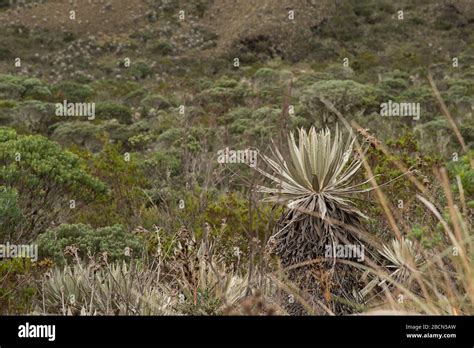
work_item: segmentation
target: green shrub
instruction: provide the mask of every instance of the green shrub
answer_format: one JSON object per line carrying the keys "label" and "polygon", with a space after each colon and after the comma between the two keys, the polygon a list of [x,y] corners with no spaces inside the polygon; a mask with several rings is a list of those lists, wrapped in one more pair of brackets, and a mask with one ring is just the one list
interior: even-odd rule
{"label": "green shrub", "polygon": [[359,20],[357,16],[354,12],[354,2],[343,2],[342,5],[337,7],[336,13],[330,17],[330,19],[321,23],[315,30],[320,35],[323,37],[331,37],[339,41],[345,42],[350,41],[354,41],[363,35],[363,30],[359,24]]}
{"label": "green shrub", "polygon": [[255,122],[252,120],[248,118],[239,118],[232,122],[230,126],[229,127],[229,131],[233,134],[242,134],[247,130],[255,126]]}
{"label": "green shrub", "polygon": [[457,144],[454,140],[454,134],[445,117],[439,115],[430,120],[425,120],[425,122],[420,124],[415,127],[415,134],[420,138],[420,145],[425,152],[432,154],[436,154],[448,158],[452,157],[452,152],[457,149]]}
{"label": "green shrub", "polygon": [[380,108],[380,103],[381,91],[371,85],[362,84],[352,80],[322,80],[305,89],[301,98],[301,103],[304,108],[309,111],[319,110],[327,112],[326,106],[320,101],[319,96],[324,98],[331,102],[339,110],[347,114],[353,114],[364,109],[366,113],[379,112]]}
{"label": "green shrub", "polygon": [[16,101],[12,100],[0,100],[0,109],[9,109],[13,108],[18,105]]}
{"label": "green shrub", "polygon": [[173,53],[174,49],[174,45],[168,41],[166,40],[161,39],[151,44],[151,52],[165,56],[167,55],[171,55]]}
{"label": "green shrub", "polygon": [[0,47],[0,61],[4,60],[11,59],[13,55],[12,52],[8,48],[4,47]]}
{"label": "green shrub", "polygon": [[255,110],[252,114],[251,118],[254,120],[259,120],[274,124],[277,121],[281,114],[281,110],[282,109],[269,106],[265,106]]}
{"label": "green shrub", "polygon": [[249,118],[252,113],[252,109],[245,107],[238,107],[236,108],[231,110],[226,114],[221,117],[218,118],[218,123],[222,125],[228,124],[238,120],[240,119]]}
{"label": "green shrub", "polygon": [[138,62],[133,62],[129,68],[128,67],[129,73],[130,75],[136,79],[144,79],[153,75],[153,71],[151,68],[146,62],[142,61],[136,61]]}
{"label": "green shrub", "polygon": [[171,145],[178,141],[179,140],[184,136],[184,130],[180,128],[172,128],[167,130],[158,136],[157,140],[166,144]]}
{"label": "green shrub", "polygon": [[[474,145],[474,119],[470,118],[462,123],[460,126],[460,131],[466,143],[470,145]],[[474,148],[474,146],[470,146],[470,148]]]}
{"label": "green shrub", "polygon": [[25,221],[25,218],[18,203],[18,194],[16,190],[4,186],[0,186],[0,217],[1,215],[0,224],[0,241],[10,240],[15,231],[19,231],[21,227]]}
{"label": "green shrub", "polygon": [[43,102],[36,100],[27,100],[17,104],[11,111],[12,116],[14,125],[24,130],[31,132],[47,133],[49,127],[59,119],[55,114],[55,108],[53,104]]}
{"label": "green shrub", "polygon": [[311,124],[311,120],[308,119],[300,116],[292,116],[294,117],[290,117],[290,125],[292,129],[301,128],[301,127],[310,128]]}
{"label": "green shrub", "polygon": [[221,78],[216,81],[215,82],[215,86],[219,87],[228,88],[233,88],[237,86],[238,85],[238,81],[234,79],[225,77],[224,77],[222,78]]}
{"label": "green shrub", "polygon": [[132,124],[132,115],[131,111],[128,107],[124,105],[107,102],[102,103],[97,103],[96,108],[96,118],[103,119],[117,119],[120,123],[127,124]]}
{"label": "green shrub", "polygon": [[[141,255],[142,248],[139,240],[120,225],[109,226],[95,229],[89,225],[81,224],[63,224],[53,229],[49,229],[37,238],[39,254],[44,258],[52,258],[58,265],[63,265],[73,260],[74,255],[65,254],[66,247],[73,246],[77,248],[77,256],[83,260],[87,260],[89,256],[99,256],[106,251],[107,255],[107,261],[128,260],[132,257]],[[125,252],[126,248],[131,248],[131,257]]]}
{"label": "green shrub", "polygon": [[147,93],[145,89],[138,89],[140,90],[136,90],[129,93],[125,96],[124,101],[125,105],[129,106],[130,107],[135,106],[139,106],[141,101],[146,97]]}
{"label": "green shrub", "polygon": [[452,79],[447,81],[448,86],[448,90],[442,93],[442,95],[446,102],[454,103],[458,103],[464,101],[468,102],[471,105],[474,101],[474,82],[469,80],[461,79]]}
{"label": "green shrub", "polygon": [[54,129],[52,134],[51,139],[65,146],[79,145],[85,148],[92,152],[98,152],[102,147],[102,143],[100,136],[104,128],[100,125],[89,122],[75,121],[66,121],[54,125]]}
{"label": "green shrub", "polygon": [[254,77],[255,79],[260,80],[267,83],[277,81],[279,78],[279,72],[273,69],[269,68],[260,68],[255,72]]}
{"label": "green shrub", "polygon": [[40,80],[36,78],[28,78],[23,81],[22,85],[25,87],[24,98],[30,99],[34,99],[44,101],[49,101],[52,96],[50,89]]}
{"label": "green shrub", "polygon": [[30,259],[18,258],[12,259],[0,260],[0,315],[23,315],[32,313],[33,300],[36,293],[35,278],[35,265]]}
{"label": "green shrub", "polygon": [[405,90],[409,87],[408,81],[402,78],[387,78],[385,79],[378,84],[380,88],[388,93],[399,93]]}
{"label": "green shrub", "polygon": [[155,94],[153,95],[148,96],[141,100],[141,105],[149,109],[149,108],[160,109],[165,109],[170,108],[171,104],[169,100],[160,95]]}
{"label": "green shrub", "polygon": [[92,83],[91,86],[94,91],[94,100],[117,100],[125,98],[129,94],[135,91],[143,90],[143,85],[133,81],[128,81],[120,79],[104,79],[102,80],[98,80]]}
{"label": "green shrub", "polygon": [[272,215],[281,210],[279,206],[274,212],[269,205],[259,205],[251,207],[247,198],[238,193],[231,194],[221,195],[210,201],[205,210],[203,219],[211,225],[212,229],[212,233],[220,242],[219,248],[226,250],[232,250],[235,246],[239,247],[241,251],[245,253],[249,251],[250,244],[247,239],[246,235],[248,230],[252,230],[258,240],[264,240],[268,226],[276,215]]}
{"label": "green shrub", "polygon": [[174,177],[180,175],[182,172],[182,167],[181,152],[174,150],[167,150],[165,151],[155,151],[150,159],[147,159],[143,164],[144,171],[151,174],[155,176],[154,180],[165,180],[169,177]]}
{"label": "green shrub", "polygon": [[6,8],[10,6],[10,0],[0,0],[0,8]]}
{"label": "green shrub", "polygon": [[459,175],[463,188],[465,197],[469,200],[474,200],[474,170],[471,166],[469,162],[468,156],[462,156],[457,162],[451,161],[448,165],[448,170],[452,179],[453,177],[453,188],[454,192],[459,192],[458,186],[454,178]]}
{"label": "green shrub", "polygon": [[155,139],[156,141],[156,137],[154,134],[150,133],[139,133],[128,138],[127,141],[134,150],[143,150],[149,146]]}
{"label": "green shrub", "polygon": [[231,105],[239,104],[243,103],[245,98],[251,96],[252,92],[245,86],[239,84],[238,86],[230,88],[231,87],[223,87],[217,86],[213,88],[208,89],[201,92],[196,96],[197,101],[202,105],[211,104],[219,105],[219,109],[227,109]]}
{"label": "green shrub", "polygon": [[26,89],[21,83],[21,79],[17,77],[9,75],[0,75],[0,99],[17,99],[21,98],[24,93],[25,93]]}

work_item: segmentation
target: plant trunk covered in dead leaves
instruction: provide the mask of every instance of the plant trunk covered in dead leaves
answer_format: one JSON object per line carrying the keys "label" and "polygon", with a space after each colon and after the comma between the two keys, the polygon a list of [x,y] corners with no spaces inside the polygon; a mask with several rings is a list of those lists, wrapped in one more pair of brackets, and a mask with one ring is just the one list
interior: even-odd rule
{"label": "plant trunk covered in dead leaves", "polygon": [[[269,242],[270,253],[277,255],[289,281],[299,288],[300,294],[308,305],[312,307],[313,314],[323,315],[331,312],[335,314],[348,314],[354,312],[354,307],[349,304],[357,303],[357,291],[362,287],[359,283],[360,272],[352,266],[337,262],[336,258],[327,256],[326,250],[329,245],[347,244],[360,245],[361,243],[354,234],[337,225],[329,223],[327,218],[323,220],[318,217],[289,210],[286,214],[281,217],[275,228],[276,232]],[[290,293],[280,290],[280,298],[281,304],[290,315],[302,315],[309,314],[307,309]],[[329,217],[348,225],[356,227],[359,223],[359,216],[349,211],[335,209],[327,213]]]}

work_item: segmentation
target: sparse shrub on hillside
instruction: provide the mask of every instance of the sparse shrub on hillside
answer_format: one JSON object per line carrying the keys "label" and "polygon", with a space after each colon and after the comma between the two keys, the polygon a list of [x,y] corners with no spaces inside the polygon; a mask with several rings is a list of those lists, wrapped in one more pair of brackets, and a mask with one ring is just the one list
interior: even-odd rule
{"label": "sparse shrub on hillside", "polygon": [[294,116],[290,118],[289,122],[291,129],[301,128],[302,127],[306,128],[311,126],[312,122],[311,119],[299,116]]}
{"label": "sparse shrub on hillside", "polygon": [[231,134],[238,135],[242,134],[247,130],[252,128],[255,126],[255,122],[251,120],[253,119],[247,118],[238,118],[229,126],[229,130]]}
{"label": "sparse shrub on hillside", "polygon": [[97,119],[102,120],[117,119],[120,123],[127,124],[132,124],[132,115],[131,111],[127,106],[110,102],[101,102],[97,103],[95,112]]}
{"label": "sparse shrub on hillside", "polygon": [[0,109],[11,109],[18,105],[18,103],[16,101],[12,100],[0,100]]}
{"label": "sparse shrub on hillside", "polygon": [[94,90],[91,86],[77,83],[69,81],[65,81],[55,85],[53,88],[54,99],[59,102],[66,100],[69,102],[84,102],[90,100],[94,94]]}
{"label": "sparse shrub on hillside", "polygon": [[173,52],[175,48],[174,48],[173,44],[166,40],[161,39],[150,43],[150,50],[152,53],[159,54],[164,56],[171,55]]}
{"label": "sparse shrub on hillside", "polygon": [[281,109],[269,106],[265,106],[252,111],[245,115],[246,110],[245,108],[237,109],[232,113],[225,116],[228,117],[233,117],[233,121],[228,126],[229,135],[233,136],[237,142],[243,145],[252,145],[256,146],[265,145],[265,138],[271,134],[274,129],[276,129],[278,123],[281,116]]}
{"label": "sparse shrub on hillside", "polygon": [[277,70],[269,68],[261,68],[256,71],[254,75],[254,79],[259,87],[264,85],[269,86],[276,84],[281,84],[281,82],[287,82],[291,81],[292,77],[291,72],[283,70]]}
{"label": "sparse shrub on hillside", "polygon": [[242,37],[235,41],[232,46],[232,51],[228,53],[229,58],[239,57],[241,63],[250,64],[260,61],[265,61],[276,56],[279,52],[278,43],[273,41],[267,34],[257,34]]}
{"label": "sparse shrub on hillside", "polygon": [[450,4],[446,3],[447,4],[439,5],[437,6],[436,17],[433,23],[433,27],[438,30],[448,31],[458,26],[460,26],[463,21],[462,19],[461,12],[457,9],[455,5]]}
{"label": "sparse shrub on hillside", "polygon": [[473,149],[474,147],[474,118],[470,117],[472,118],[465,120],[464,121],[460,126],[460,131],[462,136],[465,140],[467,144],[468,148]]}
{"label": "sparse shrub on hillside", "polygon": [[374,24],[383,20],[385,16],[392,14],[395,10],[391,2],[386,0],[369,0],[361,2],[359,1],[353,0],[348,2],[352,5],[352,7],[355,15],[359,17],[363,17],[365,22],[369,24]]}
{"label": "sparse shrub on hillside", "polygon": [[140,83],[128,80],[118,79],[104,79],[102,80],[95,81],[90,85],[94,90],[94,95],[96,100],[107,101],[115,101],[123,99],[128,95],[135,91],[139,91],[143,89],[143,87]]}
{"label": "sparse shrub on hillside", "polygon": [[40,80],[36,78],[30,78],[24,80],[22,84],[26,89],[24,93],[24,98],[44,101],[48,101],[52,98],[52,94],[48,86],[46,85]]}
{"label": "sparse shrub on hillside", "polygon": [[145,62],[143,61],[138,61],[131,64],[131,65],[127,70],[130,76],[138,80],[147,78],[148,77],[152,76],[153,72],[152,68]]}
{"label": "sparse shrub on hillside", "polygon": [[216,115],[220,115],[228,111],[231,107],[240,106],[244,106],[246,100],[250,100],[256,94],[245,85],[240,84],[234,87],[224,87],[218,86],[199,92],[196,96],[196,102],[207,111]]}
{"label": "sparse shrub on hillside", "polygon": [[273,218],[283,211],[279,208],[273,209],[266,205],[259,205],[253,206],[251,202],[240,194],[236,192],[224,195],[219,195],[210,202],[203,213],[203,219],[211,226],[210,233],[215,239],[219,241],[219,245],[214,246],[217,249],[221,249],[221,253],[231,250],[235,247],[238,247],[243,256],[248,255],[252,247],[256,247],[248,239],[252,238],[254,243],[261,245],[267,241],[269,237],[268,227],[272,222]]}
{"label": "sparse shrub on hillside", "polygon": [[[329,64],[324,70],[324,72],[317,75],[319,77],[313,82],[317,82],[317,80],[339,80],[352,79],[354,76],[354,71],[350,66],[346,67],[339,64]],[[325,78],[324,76],[326,73],[329,77]]]}
{"label": "sparse shrub on hillside", "polygon": [[207,102],[216,102],[220,101],[223,103],[237,103],[242,100],[242,98],[248,93],[244,87],[225,87],[217,86],[217,87],[206,90],[202,92],[196,97],[204,103]]}
{"label": "sparse shrub on hillside", "polygon": [[140,101],[144,99],[147,95],[147,91],[144,89],[140,89],[131,92],[127,94],[124,98],[124,104],[128,106],[129,107],[136,107],[140,105]]}
{"label": "sparse shrub on hillside", "polygon": [[53,131],[51,135],[51,139],[65,146],[70,146],[75,145],[83,147],[89,151],[96,152],[102,148],[102,143],[100,139],[100,136],[103,131],[103,126],[89,122],[75,121],[69,121],[67,122],[61,122],[53,126]]}
{"label": "sparse shrub on hillside", "polygon": [[200,77],[196,79],[188,82],[196,91],[200,91],[208,89],[213,87],[214,83],[214,81],[208,77]]}
{"label": "sparse shrub on hillside", "polygon": [[[127,231],[123,226],[119,225],[109,226],[95,229],[89,225],[81,224],[62,224],[57,227],[49,230],[39,236],[37,240],[39,252],[42,258],[50,258],[58,265],[62,266],[78,257],[83,261],[88,261],[90,257],[98,257],[102,256],[106,253],[107,260],[111,262],[124,260],[128,261],[134,257],[140,257],[142,250],[141,242],[132,234]],[[73,247],[76,251],[74,255],[67,254],[67,247]]]}
{"label": "sparse shrub on hillside", "polygon": [[323,37],[330,37],[335,39],[340,42],[348,42],[362,36],[363,34],[363,30],[359,23],[359,19],[354,10],[354,1],[348,1],[337,7],[337,12],[329,18],[325,18],[322,22],[312,28],[314,33]]}
{"label": "sparse shrub on hillside", "polygon": [[224,115],[220,117],[219,117],[217,121],[219,125],[226,125],[231,124],[236,121],[243,119],[247,119],[249,118],[253,111],[251,108],[245,107],[238,107],[229,111]]}
{"label": "sparse shrub on hillside", "polygon": [[277,107],[268,106],[264,106],[255,110],[252,114],[251,117],[252,120],[258,120],[267,122],[271,124],[275,124],[277,121],[281,114],[281,109]]}
{"label": "sparse shrub on hillside", "polygon": [[182,138],[184,134],[184,130],[180,128],[171,128],[165,131],[157,137],[157,142],[161,142],[167,146],[174,146],[178,140],[182,139]]}
{"label": "sparse shrub on hillside", "polygon": [[129,139],[133,136],[142,132],[143,128],[138,123],[127,125],[121,123],[115,119],[105,121],[102,125],[104,131],[112,142],[118,144],[122,144],[125,151],[130,149]]}
{"label": "sparse shrub on hillside", "polygon": [[0,61],[7,60],[12,58],[13,54],[10,49],[9,49],[5,47],[1,47],[0,50]]}
{"label": "sparse shrub on hillside", "polygon": [[395,78],[389,77],[384,79],[380,82],[378,86],[387,93],[392,95],[393,94],[397,94],[409,88],[409,82],[407,78]]}
{"label": "sparse shrub on hillside", "polygon": [[373,111],[380,112],[380,91],[371,85],[362,84],[351,80],[326,80],[320,81],[305,89],[301,98],[301,103],[306,110],[321,110],[322,118],[319,124],[324,126],[328,122],[334,117],[327,110],[324,104],[320,101],[321,96],[330,102],[338,109],[342,111],[346,114],[352,115],[359,111],[367,114]]}
{"label": "sparse shrub on hillside", "polygon": [[54,123],[61,119],[55,115],[55,108],[53,104],[43,102],[35,100],[28,100],[18,103],[11,111],[11,125],[26,131],[35,133],[37,132],[45,134],[49,133],[49,127]]}
{"label": "sparse shrub on hillside", "polygon": [[362,52],[357,55],[353,61],[351,65],[355,72],[360,73],[366,72],[380,65],[380,59],[376,54],[369,52]]}
{"label": "sparse shrub on hillside", "polygon": [[0,107],[0,127],[5,127],[10,125],[13,124],[13,119],[14,119],[12,114],[8,109]]}
{"label": "sparse shrub on hillside", "polygon": [[471,106],[474,102],[474,81],[470,80],[460,79],[451,79],[447,81],[447,85],[448,89],[441,94],[450,107],[453,103],[455,105],[462,102],[465,102]]}
{"label": "sparse shrub on hillside", "polygon": [[447,159],[457,147],[453,140],[454,138],[451,130],[445,118],[441,116],[434,117],[434,119],[416,126],[414,130],[420,140],[420,146],[429,153],[437,154]]}
{"label": "sparse shrub on hillside", "polygon": [[36,288],[34,282],[39,270],[30,259],[16,258],[12,259],[0,260],[0,315],[23,315],[31,312],[32,308],[32,301],[36,294]]}
{"label": "sparse shrub on hillside", "polygon": [[22,85],[22,79],[18,77],[11,75],[0,75],[0,98],[5,99],[18,99],[22,97],[27,88]]}
{"label": "sparse shrub on hillside", "polygon": [[140,104],[146,108],[150,109],[152,108],[156,110],[165,109],[169,108],[172,105],[169,100],[164,97],[163,96],[154,94],[154,95],[147,96],[141,100]]}
{"label": "sparse shrub on hillside", "polygon": [[214,82],[215,86],[225,88],[234,88],[238,86],[239,82],[233,78],[223,77]]}
{"label": "sparse shrub on hillside", "polygon": [[396,47],[392,47],[390,52],[392,63],[393,68],[398,70],[411,71],[415,67],[420,67],[427,66],[432,60],[432,54],[428,51],[422,49],[418,50],[414,50],[410,45],[402,45]]}

